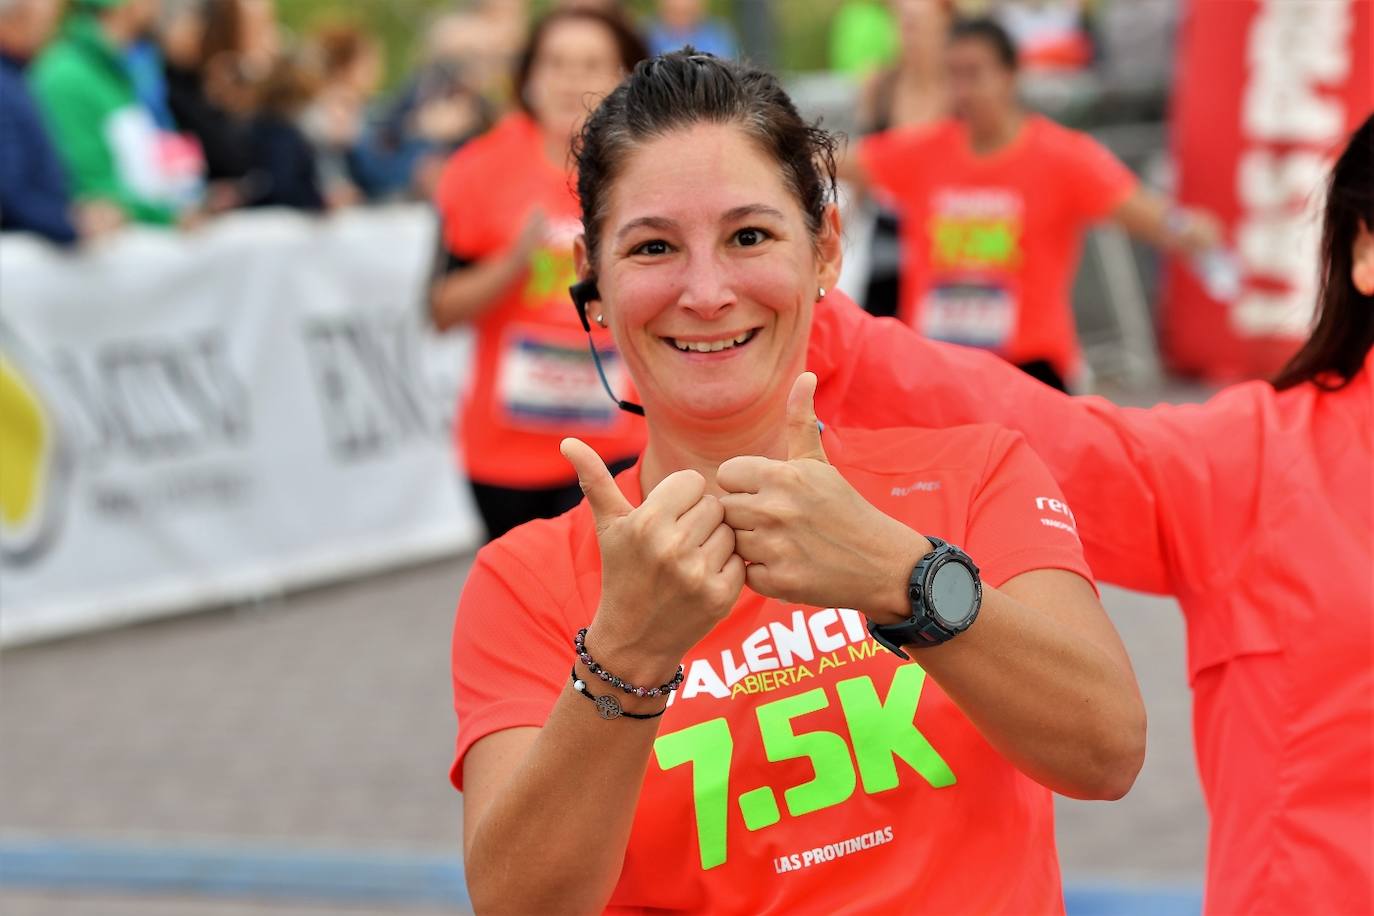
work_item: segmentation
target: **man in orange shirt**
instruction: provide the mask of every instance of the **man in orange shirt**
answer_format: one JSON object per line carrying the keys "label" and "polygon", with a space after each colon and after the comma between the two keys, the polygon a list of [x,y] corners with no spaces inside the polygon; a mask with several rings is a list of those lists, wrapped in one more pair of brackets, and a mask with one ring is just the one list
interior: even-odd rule
{"label": "man in orange shirt", "polygon": [[1168,249],[1194,252],[1213,247],[1219,238],[1215,221],[1206,214],[1175,208],[1142,187],[1132,173],[1094,139],[1023,110],[1017,100],[1017,52],[1006,32],[992,20],[970,20],[954,26],[945,59],[954,118],[865,137],[843,168],[844,177],[859,186],[871,186],[889,198],[901,218],[903,264],[898,317],[928,337],[992,350],[1047,383],[1064,390],[1082,368],[1069,299],[1082,237],[1089,224],[1109,216],[1134,234]]}

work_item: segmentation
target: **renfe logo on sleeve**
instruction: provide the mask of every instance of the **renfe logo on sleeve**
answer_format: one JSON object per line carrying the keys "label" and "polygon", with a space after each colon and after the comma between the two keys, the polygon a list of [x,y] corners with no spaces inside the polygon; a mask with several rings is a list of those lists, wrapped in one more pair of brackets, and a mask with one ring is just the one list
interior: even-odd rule
{"label": "renfe logo on sleeve", "polygon": [[1066,503],[1059,499],[1046,497],[1037,497],[1035,501],[1037,510],[1042,512],[1046,511],[1059,514],[1067,517],[1068,523],[1054,518],[1040,517],[1041,524],[1047,526],[1061,529],[1077,536],[1076,521],[1071,510]]}

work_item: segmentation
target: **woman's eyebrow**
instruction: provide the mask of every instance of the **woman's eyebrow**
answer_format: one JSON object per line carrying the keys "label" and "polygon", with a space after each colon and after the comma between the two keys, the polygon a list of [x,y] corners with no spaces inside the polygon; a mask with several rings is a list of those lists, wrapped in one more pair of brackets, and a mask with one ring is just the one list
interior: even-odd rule
{"label": "woman's eyebrow", "polygon": [[785,215],[776,208],[762,204],[750,204],[733,208],[725,213],[723,217],[723,222],[733,222],[751,216],[765,216],[781,220],[785,219]]}
{"label": "woman's eyebrow", "polygon": [[[674,220],[659,216],[643,216],[631,220],[625,224],[616,232],[615,239],[617,243],[627,235],[639,229],[649,229],[659,231],[669,231],[677,229],[680,225]],[[749,204],[731,208],[722,215],[722,222],[735,222],[751,216],[764,216],[780,220],[786,219],[780,210],[764,204]]]}
{"label": "woman's eyebrow", "polygon": [[626,235],[636,230],[646,228],[661,231],[669,231],[677,228],[678,224],[673,220],[664,217],[652,216],[644,216],[629,221],[617,231],[615,238],[618,243]]}

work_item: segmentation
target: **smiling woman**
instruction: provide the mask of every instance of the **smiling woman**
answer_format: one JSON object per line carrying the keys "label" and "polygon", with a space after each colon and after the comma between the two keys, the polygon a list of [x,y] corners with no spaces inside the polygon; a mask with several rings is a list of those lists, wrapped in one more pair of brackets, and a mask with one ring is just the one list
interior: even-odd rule
{"label": "smiling woman", "polygon": [[1087,798],[1117,798],[1130,787],[1144,755],[1144,715],[1129,664],[1092,588],[1076,534],[1055,482],[1019,438],[995,427],[867,432],[819,424],[814,409],[816,375],[803,371],[814,312],[841,269],[830,136],[804,123],[773,76],[687,50],[642,63],[588,118],[577,152],[583,231],[574,248],[590,318],[610,330],[642,401],[649,437],[641,462],[615,479],[588,445],[570,438],[561,445],[587,496],[571,513],[518,528],[481,550],[464,589],[454,633],[453,668],[459,731],[451,779],[464,793],[465,866],[477,911],[901,911],[1055,912],[1063,908],[1052,822],[1051,790]]}

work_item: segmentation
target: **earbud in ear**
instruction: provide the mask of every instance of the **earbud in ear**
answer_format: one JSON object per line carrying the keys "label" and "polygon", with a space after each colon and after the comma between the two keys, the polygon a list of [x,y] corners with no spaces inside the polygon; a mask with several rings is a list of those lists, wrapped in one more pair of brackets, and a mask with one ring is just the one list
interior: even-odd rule
{"label": "earbud in ear", "polygon": [[600,300],[600,294],[594,278],[587,278],[571,285],[569,289],[570,296],[577,310],[579,318],[586,332],[591,333],[591,326],[588,316],[587,307],[591,302]]}

